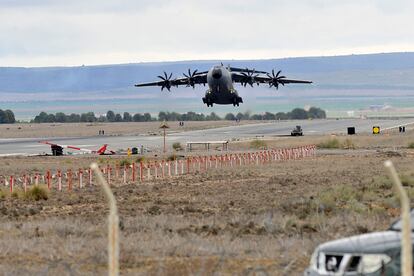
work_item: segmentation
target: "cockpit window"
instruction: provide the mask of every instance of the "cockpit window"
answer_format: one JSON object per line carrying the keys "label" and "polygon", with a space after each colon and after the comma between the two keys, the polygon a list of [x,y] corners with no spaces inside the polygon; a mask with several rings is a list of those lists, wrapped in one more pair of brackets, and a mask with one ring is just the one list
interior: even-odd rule
{"label": "cockpit window", "polygon": [[220,79],[222,75],[222,72],[220,67],[217,68],[216,66],[213,70],[212,74],[213,78],[218,79]]}

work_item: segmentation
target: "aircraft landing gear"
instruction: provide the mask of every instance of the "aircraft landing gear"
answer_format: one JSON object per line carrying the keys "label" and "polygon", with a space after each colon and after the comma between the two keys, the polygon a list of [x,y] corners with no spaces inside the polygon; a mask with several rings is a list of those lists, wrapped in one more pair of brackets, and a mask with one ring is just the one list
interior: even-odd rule
{"label": "aircraft landing gear", "polygon": [[240,105],[238,104],[243,102],[241,97],[237,97],[233,98],[233,106],[237,106],[235,105],[239,106]]}
{"label": "aircraft landing gear", "polygon": [[204,103],[208,106],[206,107],[211,107],[209,106],[213,107],[213,103],[211,99],[209,98],[204,97],[202,100],[203,100],[203,104]]}

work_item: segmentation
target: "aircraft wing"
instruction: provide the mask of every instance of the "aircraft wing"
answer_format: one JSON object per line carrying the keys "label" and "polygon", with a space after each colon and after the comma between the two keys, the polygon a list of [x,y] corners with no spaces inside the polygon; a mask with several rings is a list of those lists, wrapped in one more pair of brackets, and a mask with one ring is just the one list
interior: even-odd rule
{"label": "aircraft wing", "polygon": [[277,90],[280,84],[284,86],[286,84],[309,84],[313,81],[303,80],[289,79],[284,76],[280,76],[281,71],[277,71],[276,75],[274,70],[272,70],[271,74],[266,72],[260,71],[249,70],[247,71],[242,71],[232,74],[232,78],[235,83],[240,83],[245,87],[248,83],[251,87],[254,84],[269,84],[270,87],[275,87]]}
{"label": "aircraft wing", "polygon": [[[312,81],[304,80],[300,80],[290,79],[282,78],[277,80],[278,82],[279,83],[283,85],[284,84],[296,83],[309,84],[313,83]],[[256,78],[258,82],[263,83],[267,83],[271,82],[272,78],[266,77],[260,77],[260,76]]]}
{"label": "aircraft wing", "polygon": [[189,74],[184,77],[172,79],[172,72],[168,77],[168,75],[165,71],[163,76],[158,76],[158,78],[162,80],[159,81],[144,83],[135,84],[135,88],[136,87],[161,86],[162,91],[165,87],[169,92],[171,87],[177,87],[181,85],[183,85],[190,86],[194,88],[195,84],[206,84],[207,82],[207,72],[197,72],[197,70],[192,73],[191,73],[189,69]]}
{"label": "aircraft wing", "polygon": [[267,72],[263,71],[258,71],[254,69],[242,68],[232,67],[228,67],[228,69],[232,72],[242,72],[246,73],[250,72],[262,74],[267,74]]}
{"label": "aircraft wing", "polygon": [[88,149],[86,149],[74,146],[68,145],[62,145],[53,143],[46,141],[39,141],[39,143],[40,143],[52,146],[58,146],[62,148],[71,149],[75,150],[82,151],[90,153],[92,153],[95,151]]}

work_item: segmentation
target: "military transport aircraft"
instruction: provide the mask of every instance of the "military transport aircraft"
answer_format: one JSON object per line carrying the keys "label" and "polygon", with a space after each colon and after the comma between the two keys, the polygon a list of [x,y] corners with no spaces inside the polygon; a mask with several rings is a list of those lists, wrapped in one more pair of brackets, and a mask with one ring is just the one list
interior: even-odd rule
{"label": "military transport aircraft", "polygon": [[208,71],[201,72],[188,70],[188,74],[183,73],[184,77],[172,79],[172,72],[169,76],[165,71],[163,76],[161,75],[157,77],[162,80],[153,82],[136,84],[135,87],[156,86],[161,86],[162,91],[165,87],[169,92],[171,87],[183,85],[194,88],[196,84],[208,84],[209,88],[202,99],[205,104],[212,107],[214,103],[224,105],[231,104],[239,106],[239,103],[243,103],[242,99],[234,88],[233,83],[239,83],[245,87],[248,83],[252,88],[254,84],[267,84],[271,87],[279,88],[279,84],[283,85],[291,83],[304,83],[308,84],[313,82],[309,81],[288,79],[284,76],[280,76],[281,70],[276,73],[273,69],[270,75],[269,72],[238,68],[228,66],[226,67],[221,64],[213,67]]}

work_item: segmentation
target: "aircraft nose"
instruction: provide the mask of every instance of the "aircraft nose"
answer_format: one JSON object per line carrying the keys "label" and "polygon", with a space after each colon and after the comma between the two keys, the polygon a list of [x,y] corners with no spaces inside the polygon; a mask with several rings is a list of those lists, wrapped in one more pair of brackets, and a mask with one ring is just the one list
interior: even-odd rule
{"label": "aircraft nose", "polygon": [[217,69],[214,69],[212,73],[212,77],[215,79],[220,79],[222,75],[221,69],[219,68],[215,68]]}

